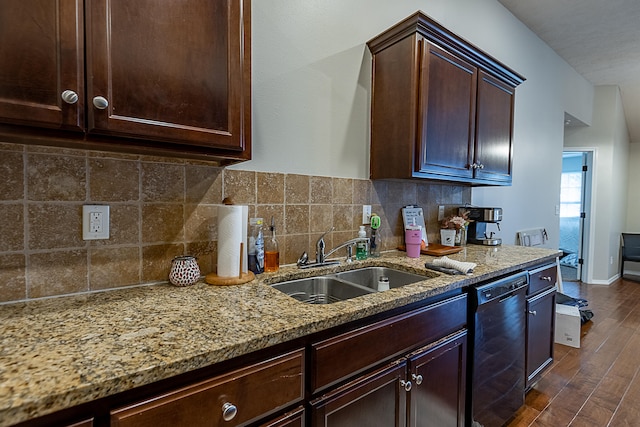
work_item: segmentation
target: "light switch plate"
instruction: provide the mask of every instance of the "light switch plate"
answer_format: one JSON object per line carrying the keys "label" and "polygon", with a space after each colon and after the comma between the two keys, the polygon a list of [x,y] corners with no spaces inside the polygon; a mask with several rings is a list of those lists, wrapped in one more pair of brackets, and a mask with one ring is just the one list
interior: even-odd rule
{"label": "light switch plate", "polygon": [[109,205],[83,205],[83,213],[82,220],[83,240],[90,240],[109,239]]}

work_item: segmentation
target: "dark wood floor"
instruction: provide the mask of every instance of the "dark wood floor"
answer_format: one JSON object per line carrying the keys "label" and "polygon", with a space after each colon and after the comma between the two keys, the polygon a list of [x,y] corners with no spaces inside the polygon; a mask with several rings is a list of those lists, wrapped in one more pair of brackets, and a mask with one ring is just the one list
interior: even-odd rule
{"label": "dark wood floor", "polygon": [[587,299],[595,317],[581,328],[581,348],[577,349],[559,344],[555,345],[555,363],[527,395],[525,404],[509,427],[534,426],[560,427],[565,426],[640,426],[640,281],[620,280],[609,286],[588,285],[577,282],[564,282],[564,294]]}

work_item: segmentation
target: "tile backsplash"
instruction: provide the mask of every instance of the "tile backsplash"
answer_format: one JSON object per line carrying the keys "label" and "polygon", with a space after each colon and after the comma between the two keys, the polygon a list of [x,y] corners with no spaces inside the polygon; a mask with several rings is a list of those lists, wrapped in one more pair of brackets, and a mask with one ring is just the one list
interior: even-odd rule
{"label": "tile backsplash", "polygon": [[[172,258],[185,254],[196,254],[203,275],[216,270],[217,206],[224,197],[230,197],[235,203],[249,205],[249,217],[275,218],[282,264],[293,264],[304,250],[313,258],[316,238],[332,227],[336,229],[326,238],[327,248],[355,236],[362,220],[362,204],[369,204],[382,219],[383,250],[392,249],[402,242],[402,222],[400,208],[410,203],[424,207],[430,241],[438,241],[437,206],[445,204],[451,213],[460,205],[471,202],[470,187],[414,181],[379,181],[225,169],[203,162],[155,157],[0,143],[0,303],[103,290],[114,288],[167,281]],[[110,208],[110,238],[106,240],[82,241],[82,208],[83,204],[108,204]]]}

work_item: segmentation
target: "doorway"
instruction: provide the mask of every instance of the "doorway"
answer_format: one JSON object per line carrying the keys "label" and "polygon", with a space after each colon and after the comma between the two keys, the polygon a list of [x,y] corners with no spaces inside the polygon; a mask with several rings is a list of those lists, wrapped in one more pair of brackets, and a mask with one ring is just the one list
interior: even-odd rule
{"label": "doorway", "polygon": [[560,204],[559,248],[563,253],[560,263],[562,278],[567,281],[581,281],[585,264],[585,260],[583,256],[588,239],[586,235],[588,229],[586,225],[588,220],[587,207],[590,203],[591,185],[591,172],[593,168],[593,153],[588,151],[564,151],[563,155],[561,185]]}

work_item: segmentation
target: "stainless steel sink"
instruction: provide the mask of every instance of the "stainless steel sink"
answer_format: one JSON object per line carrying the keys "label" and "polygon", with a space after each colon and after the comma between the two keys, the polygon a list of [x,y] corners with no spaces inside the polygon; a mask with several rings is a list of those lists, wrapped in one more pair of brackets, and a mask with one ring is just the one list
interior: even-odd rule
{"label": "stainless steel sink", "polygon": [[328,304],[353,298],[376,292],[373,290],[329,276],[319,276],[315,277],[299,279],[273,284],[271,286],[302,302],[313,304]]}
{"label": "stainless steel sink", "polygon": [[336,273],[332,275],[333,277],[373,289],[378,291],[378,283],[381,276],[387,277],[389,281],[389,287],[394,288],[401,287],[413,283],[428,279],[432,276],[424,276],[385,267],[368,267],[364,268]]}
{"label": "stainless steel sink", "polygon": [[387,277],[389,281],[389,288],[396,288],[437,276],[433,274],[420,275],[385,267],[368,267],[359,269],[346,271],[308,278],[296,279],[269,285],[274,288],[302,302],[313,304],[328,304],[386,290],[386,288],[379,288],[378,283],[381,276]]}

